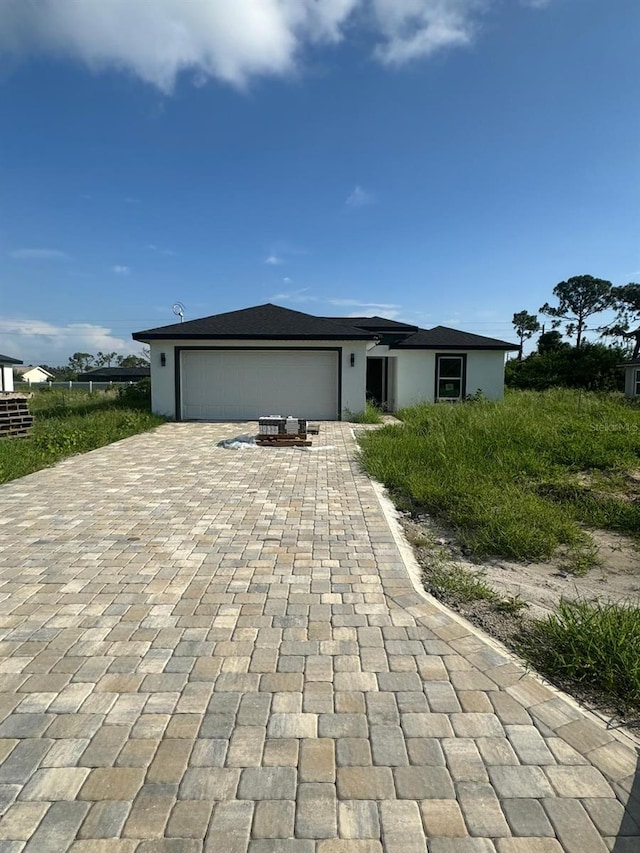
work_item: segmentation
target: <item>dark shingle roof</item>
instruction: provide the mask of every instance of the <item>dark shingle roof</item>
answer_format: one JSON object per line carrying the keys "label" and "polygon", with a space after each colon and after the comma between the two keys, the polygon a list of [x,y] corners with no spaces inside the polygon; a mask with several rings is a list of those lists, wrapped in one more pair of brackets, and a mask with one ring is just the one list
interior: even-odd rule
{"label": "dark shingle roof", "polygon": [[437,326],[429,330],[420,330],[394,345],[393,349],[449,349],[472,350],[519,350],[517,345],[500,340],[482,336],[442,326]]}
{"label": "dark shingle roof", "polygon": [[4,355],[0,355],[0,364],[24,364],[21,360]]}
{"label": "dark shingle roof", "polygon": [[125,381],[136,380],[150,376],[150,367],[106,367],[106,366],[88,371],[78,376],[78,381]]}
{"label": "dark shingle roof", "polygon": [[133,338],[139,341],[170,339],[249,339],[278,340],[300,339],[313,340],[372,340],[373,334],[335,319],[317,317],[271,304],[265,304],[260,306],[221,314],[134,333]]}
{"label": "dark shingle roof", "polygon": [[334,322],[338,322],[342,324],[353,326],[357,328],[373,332],[382,331],[396,332],[400,333],[404,332],[409,333],[418,331],[419,327],[401,322],[384,318],[377,316],[371,317],[351,317],[347,318],[331,317],[323,318]]}

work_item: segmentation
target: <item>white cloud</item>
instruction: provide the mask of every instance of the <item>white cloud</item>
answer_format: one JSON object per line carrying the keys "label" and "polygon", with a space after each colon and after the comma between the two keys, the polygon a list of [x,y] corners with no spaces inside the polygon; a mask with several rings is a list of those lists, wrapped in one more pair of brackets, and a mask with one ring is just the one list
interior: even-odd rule
{"label": "white cloud", "polygon": [[162,255],[169,256],[176,256],[176,251],[160,247],[154,244],[147,244],[145,248],[150,251],[152,251]]}
{"label": "white cloud", "polygon": [[22,248],[10,252],[11,257],[18,259],[47,260],[68,260],[69,256],[67,253],[56,249],[32,248]]}
{"label": "white cloud", "polygon": [[468,45],[476,35],[478,13],[490,5],[490,0],[372,0],[382,39],[375,51],[377,58],[385,64],[398,65],[423,57],[427,57],[443,49]]}
{"label": "white cloud", "polygon": [[357,208],[372,204],[375,200],[373,195],[358,185],[354,189],[345,200],[346,207]]}
{"label": "white cloud", "polygon": [[[354,40],[362,41],[362,28],[368,28],[374,41],[373,54],[384,64],[397,64],[434,54],[440,50],[469,44],[475,36],[480,15],[491,6],[499,7],[498,0],[232,0],[35,0],[4,0],[0,4],[0,51],[17,56],[42,53],[77,60],[95,71],[112,68],[132,74],[166,93],[171,92],[180,73],[187,72],[193,85],[201,85],[212,77],[242,88],[255,76],[291,74],[297,70],[303,50],[315,43],[337,43],[354,32]],[[545,0],[523,0],[531,6],[546,6]]]}
{"label": "white cloud", "polygon": [[[386,319],[394,320],[398,318],[401,313],[397,310],[385,310],[384,317]],[[355,318],[362,317],[362,311],[351,312],[345,316],[349,318]],[[367,316],[373,316],[372,311],[370,311],[364,315]]]}
{"label": "white cloud", "polygon": [[[299,303],[312,302],[318,301],[318,298],[309,293],[309,288],[303,288],[296,290],[277,293],[270,297],[271,301]],[[285,279],[285,284],[291,280]]]}
{"label": "white cloud", "polygon": [[[352,307],[358,307],[373,310],[388,310],[399,309],[401,306],[397,304],[387,303],[366,302],[349,298],[335,298],[328,300],[330,304],[337,306]],[[357,314],[352,316],[358,316]]]}
{"label": "white cloud", "polygon": [[78,351],[94,353],[98,351],[109,352],[114,351],[121,354],[127,354],[138,351],[140,345],[114,335],[108,327],[86,323],[73,323],[65,325],[57,325],[36,319],[12,318],[0,318],[0,333],[12,355],[29,363],[65,364],[70,355]]}
{"label": "white cloud", "polygon": [[442,325],[449,326],[457,326],[461,324],[460,312],[454,312],[449,319],[443,321]]}
{"label": "white cloud", "polygon": [[131,272],[131,267],[124,265],[115,265],[110,268],[114,274],[121,276],[128,276]]}
{"label": "white cloud", "polygon": [[283,263],[283,259],[275,254],[271,254],[264,259],[264,263],[268,265],[279,265]]}
{"label": "white cloud", "polygon": [[[401,312],[393,310],[394,311],[384,311],[384,320],[397,320]],[[346,317],[363,317],[362,311],[351,311]],[[374,317],[374,310],[368,310],[370,311],[365,311],[364,316],[367,317]]]}

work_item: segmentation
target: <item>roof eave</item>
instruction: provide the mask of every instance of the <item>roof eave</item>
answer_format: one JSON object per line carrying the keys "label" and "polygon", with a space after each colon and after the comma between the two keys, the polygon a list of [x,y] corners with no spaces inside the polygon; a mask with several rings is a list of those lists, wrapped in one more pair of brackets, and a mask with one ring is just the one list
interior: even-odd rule
{"label": "roof eave", "polygon": [[205,333],[175,334],[162,334],[141,332],[132,334],[133,339],[139,342],[146,342],[162,340],[202,340],[223,341],[227,340],[268,341],[272,340],[277,341],[318,341],[322,340],[341,341],[363,341],[374,340],[376,336],[372,334],[350,335],[323,334],[311,335],[273,335],[219,334],[214,335]]}
{"label": "roof eave", "polygon": [[429,350],[460,351],[518,351],[520,347],[513,345],[454,345],[440,344],[436,345],[432,344],[404,344],[400,343],[388,348],[398,350]]}

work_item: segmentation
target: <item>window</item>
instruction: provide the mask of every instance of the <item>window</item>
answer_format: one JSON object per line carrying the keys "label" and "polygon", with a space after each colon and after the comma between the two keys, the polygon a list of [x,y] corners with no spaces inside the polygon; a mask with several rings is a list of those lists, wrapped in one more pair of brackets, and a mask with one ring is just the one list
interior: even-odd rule
{"label": "window", "polygon": [[640,396],[640,368],[635,370],[634,393],[636,396]]}
{"label": "window", "polygon": [[436,400],[449,400],[453,401],[463,399],[465,392],[465,379],[466,355],[436,355]]}

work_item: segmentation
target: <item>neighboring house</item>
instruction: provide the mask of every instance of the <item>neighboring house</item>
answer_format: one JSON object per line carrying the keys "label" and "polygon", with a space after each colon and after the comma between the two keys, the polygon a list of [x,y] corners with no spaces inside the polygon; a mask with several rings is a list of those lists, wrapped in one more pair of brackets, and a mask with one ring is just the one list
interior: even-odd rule
{"label": "neighboring house", "polygon": [[21,365],[23,361],[4,355],[0,355],[0,393],[5,392],[3,393],[13,392],[14,388],[13,369],[15,365]]}
{"label": "neighboring house", "polygon": [[20,367],[14,367],[13,369],[15,381],[22,382],[26,382],[30,384],[35,384],[45,382],[54,379],[54,375],[39,366],[33,366],[27,365]]}
{"label": "neighboring house", "polygon": [[150,345],[153,411],[177,420],[252,420],[268,414],[335,420],[363,410],[368,396],[390,411],[421,401],[459,400],[480,390],[491,400],[503,397],[505,351],[519,349],[516,345],[439,326],[428,331],[418,327],[378,317],[339,318],[315,316],[268,304],[134,333],[133,339]]}
{"label": "neighboring house", "polygon": [[621,365],[625,370],[625,393],[627,397],[636,397],[640,398],[640,359],[636,359]]}
{"label": "neighboring house", "polygon": [[84,382],[115,382],[122,383],[137,382],[144,378],[148,378],[151,374],[150,367],[107,367],[106,366],[91,370],[79,375],[77,381]]}

